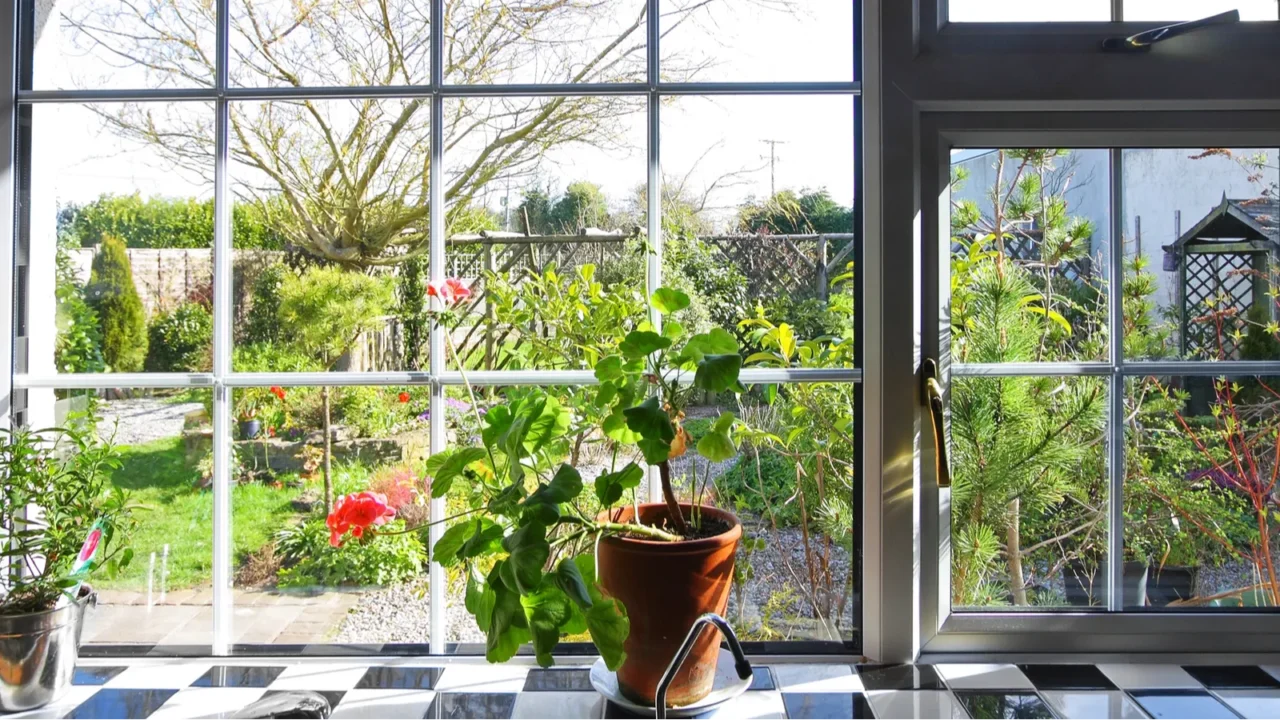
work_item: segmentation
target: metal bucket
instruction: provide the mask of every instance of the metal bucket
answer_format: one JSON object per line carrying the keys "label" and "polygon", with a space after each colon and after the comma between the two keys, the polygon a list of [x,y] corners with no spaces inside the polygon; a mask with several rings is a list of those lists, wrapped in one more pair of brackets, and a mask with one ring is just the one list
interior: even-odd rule
{"label": "metal bucket", "polygon": [[71,687],[76,663],[85,610],[95,597],[89,587],[83,587],[76,602],[54,610],[13,616],[0,616],[0,712],[16,712],[37,708],[57,700]]}

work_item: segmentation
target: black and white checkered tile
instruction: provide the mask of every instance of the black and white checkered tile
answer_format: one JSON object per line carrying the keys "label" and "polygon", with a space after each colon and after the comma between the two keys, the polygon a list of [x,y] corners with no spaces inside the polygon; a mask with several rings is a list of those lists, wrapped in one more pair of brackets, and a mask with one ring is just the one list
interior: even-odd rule
{"label": "black and white checkered tile", "polygon": [[[928,666],[776,663],[756,666],[756,682],[746,694],[705,717],[735,718],[1280,718],[1280,666],[1044,665],[955,664]],[[592,692],[585,666],[544,670],[520,664],[497,665],[404,658],[390,661],[257,659],[240,661],[186,660],[122,662],[84,660],[71,693],[56,705],[12,717],[91,718],[222,718],[269,694],[292,690],[316,691],[329,698],[334,718],[600,718],[635,717]]]}

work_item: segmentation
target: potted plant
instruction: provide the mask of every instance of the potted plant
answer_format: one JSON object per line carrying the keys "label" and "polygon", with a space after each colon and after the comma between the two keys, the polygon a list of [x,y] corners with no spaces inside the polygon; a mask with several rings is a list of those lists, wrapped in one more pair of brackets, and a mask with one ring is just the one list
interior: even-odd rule
{"label": "potted plant", "polygon": [[[475,444],[434,453],[426,462],[432,497],[444,497],[454,486],[465,484],[471,507],[439,522],[451,524],[433,548],[433,559],[445,566],[463,566],[467,582],[465,605],[487,637],[486,658],[503,663],[530,641],[539,664],[547,666],[561,637],[587,632],[609,669],[617,671],[621,691],[638,702],[653,703],[658,680],[696,618],[704,612],[725,613],[741,525],[732,513],[703,505],[696,476],[689,486],[691,502],[678,502],[669,460],[693,450],[681,425],[683,407],[695,391],[741,392],[738,376],[742,363],[736,339],[722,328],[690,336],[671,316],[690,304],[686,294],[662,287],[651,295],[652,308],[669,317],[660,333],[646,322],[626,335],[615,353],[602,358],[593,369],[599,385],[589,400],[607,411],[596,435],[613,443],[613,462],[590,485],[598,513],[581,510],[589,495],[579,470],[559,459],[569,456],[571,410],[543,390],[512,391],[480,417],[470,384],[465,382],[480,433]],[[379,527],[395,515],[382,496],[367,491],[339,499],[328,519],[332,543],[375,541]],[[704,634],[667,693],[672,706],[695,702],[710,692],[719,643],[715,632]],[[696,452],[716,463],[735,455],[740,422],[724,412],[697,444]],[[645,464],[661,477],[663,503],[636,504],[634,490],[645,476]],[[454,280],[429,290],[448,307],[459,301],[466,287]],[[380,533],[417,532],[419,527]]]}
{"label": "potted plant", "polygon": [[87,432],[72,429],[26,430],[0,430],[0,526],[5,530],[5,544],[1,554],[7,592],[0,600],[0,661],[6,669],[0,700],[0,712],[29,710],[56,700],[71,686],[85,609],[94,595],[85,580],[102,566],[124,567],[132,559],[132,551],[124,547],[123,539],[134,526],[127,497],[110,483],[108,472],[120,466],[114,449]]}

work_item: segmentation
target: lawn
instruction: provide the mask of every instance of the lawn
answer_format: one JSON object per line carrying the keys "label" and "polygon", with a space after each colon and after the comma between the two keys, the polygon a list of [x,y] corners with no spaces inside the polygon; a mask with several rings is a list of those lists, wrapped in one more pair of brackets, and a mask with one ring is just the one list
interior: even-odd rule
{"label": "lawn", "polygon": [[[134,501],[142,507],[138,513],[140,526],[132,541],[136,557],[129,567],[117,574],[101,573],[94,582],[99,588],[146,591],[151,552],[156,554],[157,591],[161,552],[165,544],[169,545],[167,589],[172,590],[209,584],[212,572],[212,537],[213,493],[196,487],[200,472],[187,464],[181,437],[176,437],[121,448],[122,467],[113,474],[114,485],[129,490]],[[259,549],[296,514],[289,503],[300,491],[293,489],[278,489],[257,483],[234,486],[232,490],[232,520],[233,562],[237,565],[250,553]]]}

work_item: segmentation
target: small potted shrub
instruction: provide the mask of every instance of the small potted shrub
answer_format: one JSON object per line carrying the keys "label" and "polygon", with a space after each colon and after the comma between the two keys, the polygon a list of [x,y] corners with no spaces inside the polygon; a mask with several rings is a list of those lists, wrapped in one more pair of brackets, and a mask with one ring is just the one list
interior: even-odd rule
{"label": "small potted shrub", "polygon": [[[690,451],[717,463],[735,455],[739,420],[723,412],[694,447],[681,425],[684,407],[694,392],[740,392],[739,373],[742,363],[736,339],[722,328],[691,336],[669,316],[690,304],[686,294],[663,287],[652,294],[652,307],[669,318],[660,333],[644,322],[593,368],[599,384],[589,401],[606,410],[595,434],[612,442],[613,460],[588,488],[577,468],[560,460],[569,456],[572,411],[543,390],[512,391],[480,417],[472,394],[471,408],[479,428],[479,442],[434,453],[425,464],[432,497],[443,497],[455,486],[465,486],[471,509],[439,521],[451,524],[433,549],[433,558],[444,566],[462,566],[467,582],[465,605],[487,637],[486,658],[493,663],[509,660],[523,643],[531,643],[539,665],[549,665],[560,638],[587,633],[609,669],[617,671],[620,689],[634,701],[653,704],[657,683],[696,618],[706,612],[725,613],[742,526],[732,513],[703,505],[696,476],[691,484],[692,503],[677,502],[669,462]],[[332,544],[376,542],[377,537],[420,529],[384,529],[395,512],[380,493],[363,492],[339,499],[328,519]],[[711,691],[719,643],[717,632],[704,633],[666,695],[672,707],[694,703]],[[645,476],[645,464],[660,475],[664,502],[636,505],[633,492]],[[428,290],[449,307],[470,294],[460,282],[453,280]],[[583,511],[591,493],[599,512]]]}
{"label": "small potted shrub", "polygon": [[85,581],[104,564],[119,568],[128,564],[133,552],[124,547],[123,537],[134,527],[126,495],[111,485],[108,472],[120,466],[114,449],[88,433],[67,429],[0,431],[0,525],[7,530],[3,552],[6,593],[0,600],[0,662],[5,668],[5,692],[0,694],[0,712],[26,711],[55,701],[71,686],[85,609],[94,595]]}

